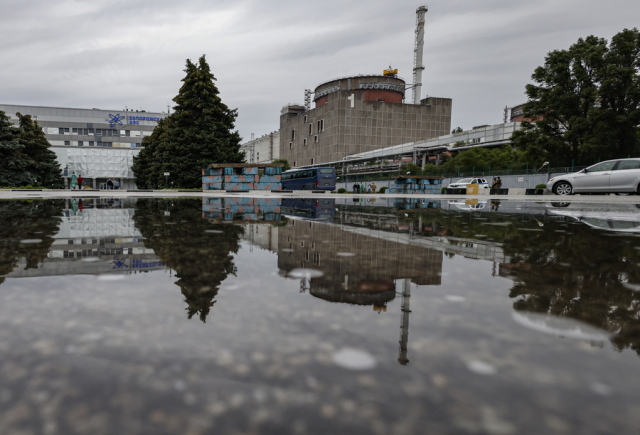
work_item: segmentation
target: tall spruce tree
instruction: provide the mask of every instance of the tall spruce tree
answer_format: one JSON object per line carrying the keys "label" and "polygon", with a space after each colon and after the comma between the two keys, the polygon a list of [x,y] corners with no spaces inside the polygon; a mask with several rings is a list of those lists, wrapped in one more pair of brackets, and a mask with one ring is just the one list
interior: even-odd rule
{"label": "tall spruce tree", "polygon": [[50,145],[37,121],[33,121],[31,115],[23,115],[20,113],[15,113],[19,120],[18,135],[18,142],[25,147],[21,153],[27,162],[27,170],[32,175],[35,185],[51,188],[64,188],[64,182],[62,176],[61,169],[55,153],[50,149]]}
{"label": "tall spruce tree", "polygon": [[173,100],[176,104],[174,111],[143,144],[150,149],[142,152],[134,161],[134,171],[137,186],[154,187],[164,185],[164,173],[169,172],[170,187],[197,188],[202,186],[201,170],[213,163],[240,163],[244,161],[244,154],[240,150],[240,135],[234,130],[237,111],[230,109],[221,101],[218,90],[214,83],[215,79],[203,54],[196,65],[187,59],[184,79],[178,95]]}
{"label": "tall spruce tree", "polygon": [[30,185],[33,181],[33,177],[28,171],[28,162],[21,153],[24,151],[24,146],[19,143],[17,139],[18,131],[9,121],[9,117],[2,111],[0,113],[0,187],[13,187]]}

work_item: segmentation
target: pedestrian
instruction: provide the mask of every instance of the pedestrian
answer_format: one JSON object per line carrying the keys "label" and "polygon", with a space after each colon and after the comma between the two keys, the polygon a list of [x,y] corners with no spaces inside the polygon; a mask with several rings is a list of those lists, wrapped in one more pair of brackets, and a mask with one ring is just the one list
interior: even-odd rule
{"label": "pedestrian", "polygon": [[78,174],[77,182],[79,190],[82,190],[83,178],[81,175],[82,174]]}
{"label": "pedestrian", "polygon": [[372,187],[370,183],[367,187],[367,193],[371,193],[372,191]]}
{"label": "pedestrian", "polygon": [[359,191],[359,185],[358,183],[354,183],[353,188],[353,193],[358,193]]}
{"label": "pedestrian", "polygon": [[377,187],[378,186],[374,183],[371,184],[372,192],[375,193],[376,193]]}
{"label": "pedestrian", "polygon": [[498,176],[497,179],[496,188],[500,189],[502,185],[502,182],[501,177]]}
{"label": "pedestrian", "polygon": [[113,189],[113,181],[110,179],[108,179],[107,184],[107,189],[109,190]]}
{"label": "pedestrian", "polygon": [[117,179],[115,180],[114,181],[114,187],[117,191],[120,187],[120,183],[118,179]]}
{"label": "pedestrian", "polygon": [[491,189],[496,188],[497,184],[497,178],[494,178],[492,181],[491,188],[493,188]]}
{"label": "pedestrian", "polygon": [[77,187],[78,179],[78,175],[73,171],[71,176],[70,179],[71,180],[70,185],[70,190],[75,190]]}

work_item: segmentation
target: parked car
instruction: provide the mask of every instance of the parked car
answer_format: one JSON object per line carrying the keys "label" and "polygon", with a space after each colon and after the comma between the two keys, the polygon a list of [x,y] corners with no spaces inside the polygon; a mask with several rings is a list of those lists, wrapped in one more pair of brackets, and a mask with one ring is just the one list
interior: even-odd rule
{"label": "parked car", "polygon": [[570,195],[578,193],[616,193],[621,194],[628,193],[640,193],[640,158],[629,158],[604,161],[574,173],[565,174],[551,178],[546,185],[547,190],[557,195]]}
{"label": "parked car", "polygon": [[482,188],[490,188],[485,178],[464,178],[448,185],[447,188],[466,188],[468,184],[478,184]]}

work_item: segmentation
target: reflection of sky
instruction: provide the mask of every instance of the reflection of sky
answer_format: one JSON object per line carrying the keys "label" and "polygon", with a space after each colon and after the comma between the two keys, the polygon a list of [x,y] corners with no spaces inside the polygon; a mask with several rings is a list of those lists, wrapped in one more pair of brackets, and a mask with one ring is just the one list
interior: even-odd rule
{"label": "reflection of sky", "polygon": [[[299,280],[279,276],[277,254],[242,241],[234,260],[238,276],[229,275],[223,280],[205,324],[196,318],[187,319],[186,304],[171,270],[119,275],[121,279],[105,280],[87,274],[31,278],[9,278],[0,287],[0,347],[4,363],[0,367],[0,385],[11,394],[12,405],[28,405],[43,394],[65,399],[52,404],[52,415],[63,419],[69,411],[83,408],[104,418],[157,428],[162,417],[175,420],[182,431],[196,419],[228,429],[251,426],[257,432],[291,433],[299,420],[307,433],[345,433],[345,427],[364,433],[403,433],[454,432],[503,433],[553,433],[546,423],[552,420],[570,429],[592,427],[593,415],[611,432],[634,433],[640,422],[634,410],[640,400],[637,382],[640,366],[635,352],[615,352],[609,343],[571,340],[529,329],[513,320],[513,301],[508,296],[514,281],[495,275],[493,263],[456,256],[443,258],[441,285],[411,287],[407,366],[398,364],[402,297],[398,294],[380,314],[368,306],[333,303],[300,292]],[[364,355],[376,363],[372,365],[338,364],[341,355]],[[17,376],[14,366],[19,365],[28,376]],[[0,412],[11,406],[0,401]],[[203,257],[203,266],[216,268]],[[401,293],[403,284],[399,278],[396,289]],[[618,400],[602,400],[606,394]]]}

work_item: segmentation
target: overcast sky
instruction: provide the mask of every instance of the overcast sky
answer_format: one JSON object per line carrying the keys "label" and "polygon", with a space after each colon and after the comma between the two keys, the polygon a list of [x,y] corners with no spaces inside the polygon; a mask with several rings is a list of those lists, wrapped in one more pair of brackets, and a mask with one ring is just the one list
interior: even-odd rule
{"label": "overcast sky", "polygon": [[166,111],[180,88],[186,59],[196,60],[205,53],[224,103],[239,110],[236,126],[245,141],[279,129],[280,108],[289,103],[304,103],[304,91],[330,79],[359,74],[379,74],[389,66],[399,69],[399,76],[411,84],[417,7],[426,4],[429,10],[426,16],[422,95],[453,98],[453,125],[468,129],[476,125],[501,123],[504,108],[525,102],[524,88],[536,66],[542,65],[547,52],[568,47],[579,38],[594,35],[608,39],[621,30],[640,26],[640,1],[636,0],[432,0],[426,3],[412,0],[325,0],[321,1],[245,0],[33,0],[2,0],[0,7],[0,103],[122,110]]}

